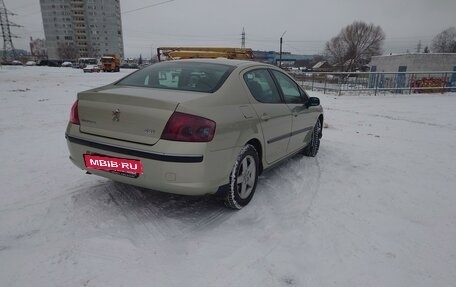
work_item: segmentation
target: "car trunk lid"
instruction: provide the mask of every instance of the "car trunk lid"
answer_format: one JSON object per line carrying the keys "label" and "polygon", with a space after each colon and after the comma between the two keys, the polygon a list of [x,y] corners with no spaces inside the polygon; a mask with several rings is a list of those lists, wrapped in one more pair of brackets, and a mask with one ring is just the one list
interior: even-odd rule
{"label": "car trunk lid", "polygon": [[155,144],[160,138],[167,121],[181,102],[190,100],[207,94],[187,92],[172,90],[119,86],[112,86],[98,90],[93,90],[81,93],[78,96],[79,104],[80,132],[127,141],[151,145]]}

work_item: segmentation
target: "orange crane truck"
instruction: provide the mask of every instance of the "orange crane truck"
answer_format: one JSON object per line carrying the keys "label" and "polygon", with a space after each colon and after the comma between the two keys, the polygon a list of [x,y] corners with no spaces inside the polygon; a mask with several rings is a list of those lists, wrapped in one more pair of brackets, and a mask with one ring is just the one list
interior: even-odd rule
{"label": "orange crane truck", "polygon": [[157,53],[158,61],[182,59],[197,58],[219,58],[236,59],[253,60],[253,53],[252,49],[248,48],[209,47],[208,47],[157,47]]}

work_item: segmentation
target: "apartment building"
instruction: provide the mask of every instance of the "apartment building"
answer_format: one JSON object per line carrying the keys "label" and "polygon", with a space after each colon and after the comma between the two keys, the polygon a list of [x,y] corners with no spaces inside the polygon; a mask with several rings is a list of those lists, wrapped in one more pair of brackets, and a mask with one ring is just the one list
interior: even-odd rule
{"label": "apartment building", "polygon": [[99,57],[106,53],[111,53],[116,54],[123,58],[124,54],[121,17],[119,0],[40,0],[41,9],[45,34],[47,50],[49,59],[62,60],[73,60],[82,57]]}

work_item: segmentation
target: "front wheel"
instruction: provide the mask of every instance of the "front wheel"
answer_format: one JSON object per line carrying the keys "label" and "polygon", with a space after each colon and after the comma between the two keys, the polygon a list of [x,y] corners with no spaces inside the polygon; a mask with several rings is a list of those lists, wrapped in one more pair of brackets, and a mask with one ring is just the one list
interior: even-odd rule
{"label": "front wheel", "polygon": [[311,140],[309,144],[304,148],[303,153],[305,156],[314,157],[317,155],[319,148],[320,144],[321,132],[321,128],[322,128],[320,119],[319,121],[318,119],[317,122],[314,127],[313,130]]}
{"label": "front wheel", "polygon": [[248,143],[240,152],[230,175],[230,180],[229,189],[225,199],[225,206],[235,209],[240,209],[248,204],[251,200],[254,194],[258,180],[259,164],[258,154],[255,148]]}

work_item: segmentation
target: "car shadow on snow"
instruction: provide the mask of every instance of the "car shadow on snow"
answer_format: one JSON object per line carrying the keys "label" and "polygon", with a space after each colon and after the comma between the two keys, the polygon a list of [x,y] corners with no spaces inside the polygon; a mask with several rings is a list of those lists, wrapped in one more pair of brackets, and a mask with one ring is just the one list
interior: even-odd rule
{"label": "car shadow on snow", "polygon": [[133,186],[108,180],[100,179],[98,184],[76,190],[73,194],[71,200],[71,210],[72,214],[68,217],[70,221],[84,222],[89,225],[99,228],[114,229],[128,232],[128,228],[134,228],[136,232],[145,232],[161,238],[165,238],[199,230],[207,230],[218,226],[236,213],[225,207],[222,202],[211,196],[202,196],[196,197],[170,194]]}
{"label": "car shadow on snow", "polygon": [[[310,206],[319,188],[320,170],[318,159],[297,155],[261,175],[254,198],[250,204],[240,212],[229,209],[213,196],[186,196],[165,193],[98,178],[87,186],[77,188],[72,192],[71,201],[66,209],[66,223],[70,225],[74,223],[96,229],[102,229],[107,232],[114,230],[121,233],[147,233],[141,238],[146,238],[151,235],[160,239],[183,235],[194,232],[209,231],[221,226],[234,216],[238,220],[244,221],[246,217],[256,216],[266,210],[280,214],[284,213],[306,212]],[[295,208],[289,207],[292,201]]]}

